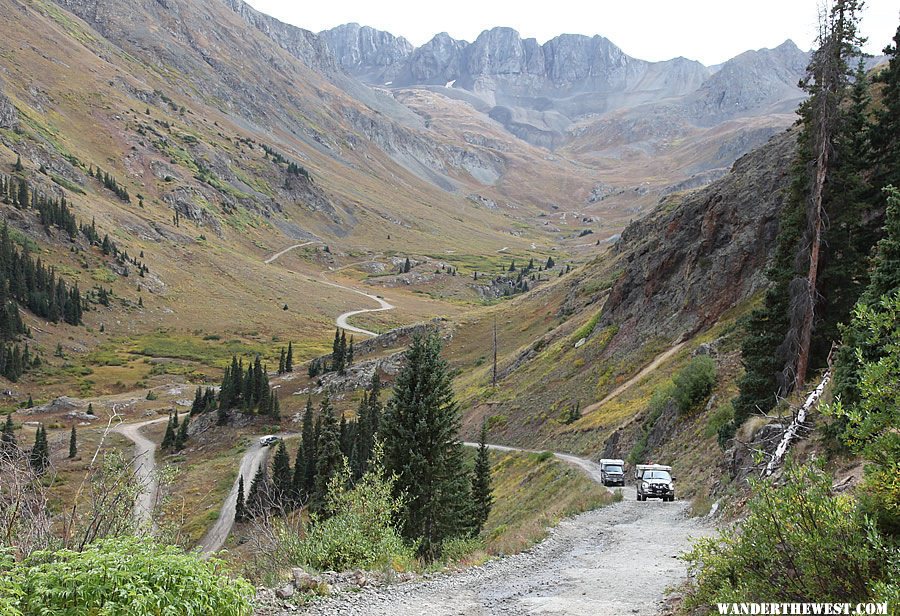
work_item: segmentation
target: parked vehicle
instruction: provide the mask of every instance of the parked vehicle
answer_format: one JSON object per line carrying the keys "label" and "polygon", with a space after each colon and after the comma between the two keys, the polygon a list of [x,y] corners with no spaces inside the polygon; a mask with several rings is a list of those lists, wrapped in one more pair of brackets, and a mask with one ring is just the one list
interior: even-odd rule
{"label": "parked vehicle", "polygon": [[260,438],[260,442],[261,446],[266,447],[272,445],[280,440],[278,436],[272,435],[267,435]]}
{"label": "parked vehicle", "polygon": [[624,486],[625,482],[624,461],[620,459],[601,459],[599,462],[601,469],[601,480],[604,486]]}
{"label": "parked vehicle", "polygon": [[664,501],[671,501],[675,500],[674,478],[671,474],[671,466],[652,464],[650,465],[636,465],[634,473],[638,501],[644,501],[650,498],[659,498]]}

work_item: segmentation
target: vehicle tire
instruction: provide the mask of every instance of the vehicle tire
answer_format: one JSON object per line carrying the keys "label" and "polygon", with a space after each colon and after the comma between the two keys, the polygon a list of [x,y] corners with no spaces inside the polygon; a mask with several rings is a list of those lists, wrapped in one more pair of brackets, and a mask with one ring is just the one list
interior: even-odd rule
{"label": "vehicle tire", "polygon": [[640,502],[644,501],[645,499],[646,498],[639,494],[637,496],[637,500]]}

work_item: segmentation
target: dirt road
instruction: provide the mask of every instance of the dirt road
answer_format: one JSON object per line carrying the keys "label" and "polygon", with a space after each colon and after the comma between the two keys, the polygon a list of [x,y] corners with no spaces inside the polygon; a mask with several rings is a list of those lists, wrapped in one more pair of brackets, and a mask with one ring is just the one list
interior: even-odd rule
{"label": "dirt road", "polygon": [[[634,488],[626,487],[624,501],[565,520],[552,530],[548,538],[527,552],[494,561],[458,574],[441,575],[424,581],[372,589],[340,597],[311,606],[303,613],[324,616],[363,614],[370,616],[481,616],[488,615],[521,616],[543,614],[585,616],[653,615],[657,613],[666,589],[686,578],[686,567],[676,556],[690,546],[691,537],[709,534],[713,530],[703,522],[686,516],[687,502],[636,501]],[[594,462],[566,454],[556,454],[558,458],[584,469],[592,479],[598,480],[599,469]],[[507,447],[492,446],[496,450],[511,450]]]}
{"label": "dirt road", "polygon": [[346,312],[340,315],[336,319],[336,327],[352,332],[375,337],[378,335],[377,333],[350,325],[347,321],[348,318],[361,314],[379,312],[393,310],[395,307],[384,299],[377,296],[329,281],[323,280],[323,284],[358,294],[366,297],[378,303],[380,307],[369,309],[359,309]]}
{"label": "dirt road", "polygon": [[148,526],[151,522],[151,513],[157,497],[158,484],[155,472],[156,463],[155,458],[156,443],[143,436],[140,431],[143,427],[168,420],[167,416],[137,423],[121,424],[115,427],[113,431],[123,435],[135,444],[133,458],[136,477],[144,489],[135,501],[134,512],[135,520],[139,526]]}
{"label": "dirt road", "polygon": [[[221,549],[230,533],[233,526],[240,479],[243,475],[244,481],[245,495],[261,464],[266,463],[269,454],[273,448],[262,446],[258,437],[252,437],[252,441],[241,460],[238,475],[220,510],[219,516],[216,522],[197,545],[206,557]],[[276,436],[283,438],[296,435],[292,433],[281,433]]]}
{"label": "dirt road", "polygon": [[293,250],[310,245],[319,243],[321,242],[315,241],[307,241],[309,242],[295,244],[274,254],[268,258],[263,262],[266,264],[270,264],[272,263],[285,254]]}

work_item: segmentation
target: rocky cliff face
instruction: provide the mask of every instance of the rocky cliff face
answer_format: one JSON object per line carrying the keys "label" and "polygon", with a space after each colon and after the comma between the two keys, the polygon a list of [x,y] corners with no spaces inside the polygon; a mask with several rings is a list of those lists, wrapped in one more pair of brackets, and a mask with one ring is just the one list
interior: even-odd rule
{"label": "rocky cliff face", "polygon": [[338,65],[350,74],[370,83],[389,83],[394,81],[403,63],[413,51],[413,47],[404,37],[396,37],[387,32],[376,30],[370,27],[352,23],[321,32],[320,35],[336,58]]}
{"label": "rocky cliff face", "polygon": [[0,82],[0,129],[15,129],[18,125],[18,114],[15,108],[4,92],[4,85],[1,79]]}
{"label": "rocky cliff face", "polygon": [[725,311],[747,299],[763,288],[764,266],[775,244],[779,217],[789,183],[789,170],[795,147],[794,132],[785,132],[778,135],[763,147],[740,158],[728,175],[699,191],[667,197],[653,214],[628,226],[613,250],[620,255],[622,271],[611,290],[600,321],[603,326],[615,324],[619,326],[618,343],[631,346],[649,338],[687,336],[715,322]]}

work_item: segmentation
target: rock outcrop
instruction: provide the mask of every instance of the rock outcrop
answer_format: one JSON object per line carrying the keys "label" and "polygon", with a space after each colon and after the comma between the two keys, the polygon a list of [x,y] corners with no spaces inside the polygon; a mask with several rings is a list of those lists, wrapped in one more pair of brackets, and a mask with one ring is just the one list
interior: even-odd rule
{"label": "rock outcrop", "polygon": [[0,82],[0,129],[15,129],[18,125],[18,114],[15,108],[4,92],[4,85],[1,79]]}
{"label": "rock outcrop", "polygon": [[630,348],[648,338],[686,336],[714,323],[727,310],[741,303],[763,288],[765,264],[775,246],[779,217],[790,180],[788,171],[795,148],[795,133],[790,131],[777,135],[766,145],[740,158],[729,174],[703,189],[687,194],[675,194],[663,199],[654,213],[628,226],[613,249],[621,256],[622,272],[612,287],[600,320],[601,327],[616,324],[619,328],[616,345],[627,344]]}

